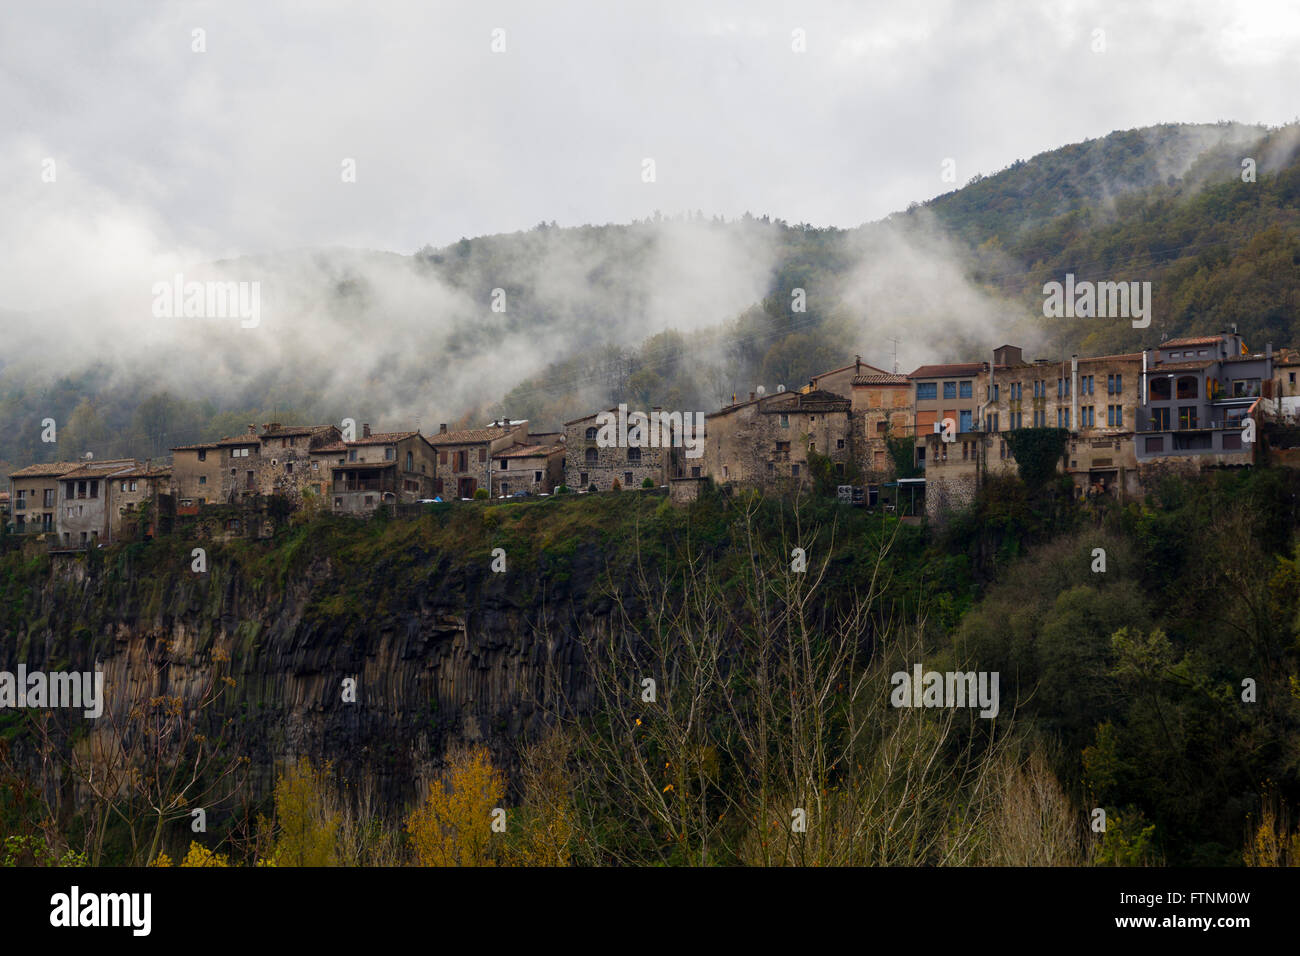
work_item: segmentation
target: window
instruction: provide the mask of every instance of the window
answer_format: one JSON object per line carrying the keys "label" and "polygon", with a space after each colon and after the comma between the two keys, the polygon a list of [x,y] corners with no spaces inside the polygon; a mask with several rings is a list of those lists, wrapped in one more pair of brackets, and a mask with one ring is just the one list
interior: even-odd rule
{"label": "window", "polygon": [[1115,394],[1121,394],[1123,389],[1122,374],[1115,374]]}
{"label": "window", "polygon": [[780,427],[785,428],[789,428],[789,419],[788,414],[780,414]]}
{"label": "window", "polygon": [[1199,384],[1197,378],[1193,376],[1182,376],[1177,379],[1177,398],[1181,400],[1194,399],[1198,397],[1199,391]]}
{"label": "window", "polygon": [[929,382],[931,383],[918,383],[916,396],[917,400],[933,400],[937,398],[937,383]]}
{"label": "window", "polygon": [[588,484],[588,472],[581,472],[579,476],[579,484],[585,489]]}
{"label": "window", "polygon": [[588,447],[585,451],[585,464],[593,465],[597,463],[599,454],[597,449],[593,447]]}
{"label": "window", "polygon": [[1151,430],[1160,431],[1165,431],[1169,429],[1170,417],[1170,410],[1167,408],[1152,408]]}
{"label": "window", "polygon": [[1000,386],[998,383],[994,383],[992,387],[992,401],[999,401]]}
{"label": "window", "polygon": [[796,463],[791,465],[791,477],[798,477],[800,473],[800,465]]}
{"label": "window", "polygon": [[1012,401],[1018,401],[1022,399],[1023,389],[1023,384],[1020,382],[1010,383],[1010,390],[1009,399]]}
{"label": "window", "polygon": [[395,448],[391,447],[385,447],[385,460],[390,461],[395,460]]}
{"label": "window", "polygon": [[334,497],[334,508],[342,508],[342,499],[339,497]]}
{"label": "window", "polygon": [[960,444],[962,444],[962,460],[968,460],[969,455],[968,446],[968,442],[964,441]]}
{"label": "window", "polygon": [[1057,409],[1057,427],[1068,429],[1070,428],[1070,421],[1071,413],[1069,409]]}
{"label": "window", "polygon": [[1166,401],[1170,400],[1172,393],[1171,379],[1167,377],[1154,377],[1150,380],[1149,391],[1149,400],[1154,401]]}
{"label": "window", "polygon": [[845,446],[845,442],[844,439],[837,439],[836,446],[838,450],[842,450]]}
{"label": "window", "polygon": [[[1080,378],[1080,395],[1085,394],[1090,395],[1094,394],[1094,384],[1095,376],[1089,375]],[[1067,386],[1067,395],[1069,394]]]}
{"label": "window", "polygon": [[971,398],[973,394],[971,381],[963,381],[959,383],[959,396],[962,398]]}
{"label": "window", "polygon": [[999,413],[990,413],[987,418],[987,430],[993,433],[997,433],[999,430]]}
{"label": "window", "polygon": [[624,487],[629,488],[633,481],[633,474],[630,470],[624,473]]}
{"label": "window", "polygon": [[1196,406],[1179,406],[1179,429],[1194,429],[1198,427],[1197,422],[1197,410]]}
{"label": "window", "polygon": [[405,457],[405,471],[413,471],[414,469],[413,452],[408,450]]}
{"label": "window", "polygon": [[594,427],[588,427],[585,432],[585,436],[586,440],[596,440],[598,432],[598,428]]}
{"label": "window", "polygon": [[541,471],[534,471],[534,483],[542,483],[543,474]]}
{"label": "window", "polygon": [[1088,406],[1080,409],[1080,428],[1091,428],[1095,427],[1095,406]]}
{"label": "window", "polygon": [[959,413],[959,431],[963,433],[967,433],[972,431],[973,419],[973,414],[971,410],[961,410]]}
{"label": "window", "polygon": [[293,462],[289,461],[291,462],[286,462],[285,468],[286,474],[293,475]]}
{"label": "window", "polygon": [[999,455],[1001,459],[1006,459],[1007,455],[1007,444],[1005,440],[1001,440],[999,444],[1000,444]]}
{"label": "window", "polygon": [[197,459],[200,461],[206,461],[206,450],[198,450],[197,455]]}
{"label": "window", "polygon": [[314,472],[319,470],[319,461],[313,460],[311,463],[311,468]]}
{"label": "window", "polygon": [[200,475],[198,481],[198,485],[205,485],[207,481],[207,475]]}
{"label": "window", "polygon": [[957,398],[957,382],[943,382],[943,397],[947,399]]}
{"label": "window", "polygon": [[353,462],[357,461],[357,449],[350,449],[348,452],[348,461]]}
{"label": "window", "polygon": [[503,458],[499,460],[499,470],[508,470],[508,459]]}
{"label": "window", "polygon": [[1148,453],[1163,451],[1163,437],[1149,437],[1145,438],[1145,451]]}
{"label": "window", "polygon": [[627,450],[627,459],[629,463],[635,462],[639,463],[641,460],[641,448],[637,447],[629,447]]}
{"label": "window", "polygon": [[789,455],[788,454],[790,450],[790,442],[786,441],[776,441],[776,453]]}
{"label": "window", "polygon": [[47,508],[52,508],[54,505],[55,489],[49,488],[43,490],[43,506]]}
{"label": "window", "polygon": [[444,466],[448,464],[448,452],[445,448],[439,451],[439,463]]}
{"label": "window", "polygon": [[1109,405],[1107,408],[1107,423],[1108,427],[1123,427],[1122,410],[1122,406],[1118,405]]}
{"label": "window", "polygon": [[486,447],[479,447],[478,454],[478,462],[486,462]]}

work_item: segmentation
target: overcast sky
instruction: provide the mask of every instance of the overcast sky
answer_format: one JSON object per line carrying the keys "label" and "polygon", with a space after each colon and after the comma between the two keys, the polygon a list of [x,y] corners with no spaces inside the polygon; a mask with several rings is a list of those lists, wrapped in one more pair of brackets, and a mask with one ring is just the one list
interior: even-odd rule
{"label": "overcast sky", "polygon": [[[530,228],[543,219],[565,225],[614,222],[691,210],[734,217],[746,212],[823,225],[853,227],[954,187],[939,178],[943,159],[955,159],[958,183],[1043,151],[1119,129],[1173,121],[1287,123],[1299,115],[1300,5],[1291,0],[1117,2],[796,2],[469,0],[465,2],[55,2],[6,4],[0,33],[0,308],[41,308],[106,285],[196,261],[309,246],[354,246],[406,252],[479,234]],[[356,160],[356,182],[342,181],[346,159]],[[655,183],[643,182],[643,160],[655,162]]]}

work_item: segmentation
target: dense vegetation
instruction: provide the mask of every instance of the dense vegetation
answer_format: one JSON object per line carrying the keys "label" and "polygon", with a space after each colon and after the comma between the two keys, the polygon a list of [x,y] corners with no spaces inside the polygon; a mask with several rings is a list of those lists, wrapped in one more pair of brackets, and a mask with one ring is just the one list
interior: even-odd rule
{"label": "dense vegetation", "polygon": [[[434,506],[421,519],[362,522],[325,518],[301,522],[269,542],[238,542],[212,551],[215,573],[240,576],[272,599],[322,557],[336,563],[347,586],[316,595],[309,613],[364,629],[399,588],[487,563],[495,546],[518,558],[513,588],[560,594],[579,563],[598,553],[609,568],[605,584],[564,600],[601,604],[613,627],[582,636],[595,695],[582,713],[558,708],[542,737],[511,742],[513,753],[449,753],[446,779],[409,808],[364,808],[349,802],[346,786],[319,767],[290,768],[275,801],[219,823],[196,850],[130,800],[119,808],[138,825],[94,821],[94,807],[53,817],[15,758],[0,784],[0,818],[13,862],[77,859],[148,862],[163,852],[202,863],[213,849],[238,862],[322,859],[334,862],[587,863],[1149,863],[1230,865],[1300,861],[1287,812],[1300,798],[1300,475],[1262,469],[1166,480],[1144,503],[1076,502],[1050,482],[1035,490],[1012,478],[989,483],[971,508],[940,529],[909,526],[820,498],[798,502],[713,494],[683,509],[650,492],[561,497],[545,501]],[[990,722],[961,711],[891,709],[889,675],[918,663],[936,669],[999,672],[1001,712]],[[10,550],[0,560],[0,604],[5,632],[33,634],[29,597],[49,574],[48,560]],[[182,541],[161,540],[108,550],[103,569],[161,591],[188,556]],[[2,724],[5,753],[19,754],[34,731],[25,714],[11,714]],[[502,806],[512,822],[498,840],[478,830],[482,811]],[[99,641],[114,612],[105,607],[87,617],[77,639]],[[636,676],[658,675],[657,696],[645,697]],[[1105,834],[1087,828],[1094,808],[1107,811]],[[74,640],[59,623],[54,652]]]}

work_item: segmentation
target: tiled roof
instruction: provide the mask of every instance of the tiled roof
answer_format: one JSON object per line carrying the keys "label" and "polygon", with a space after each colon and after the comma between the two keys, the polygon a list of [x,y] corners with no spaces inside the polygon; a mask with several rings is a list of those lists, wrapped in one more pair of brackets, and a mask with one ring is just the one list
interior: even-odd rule
{"label": "tiled roof", "polygon": [[176,446],[170,449],[173,452],[184,451],[212,450],[219,447],[217,442],[207,442],[181,446]]}
{"label": "tiled roof", "polygon": [[364,436],[350,442],[336,441],[311,449],[310,454],[329,454],[343,452],[352,447],[396,443],[414,437],[420,437],[429,442],[431,436],[422,435],[418,430],[405,432],[373,433],[368,436]]}
{"label": "tiled roof", "polygon": [[856,376],[851,384],[855,386],[886,385],[905,385],[910,384],[908,377],[900,374],[882,373]]}
{"label": "tiled roof", "polygon": [[517,458],[546,456],[556,452],[564,451],[566,446],[560,442],[550,444],[517,444],[505,450],[495,453],[494,458]]}
{"label": "tiled roof", "polygon": [[1194,346],[1217,344],[1221,342],[1221,336],[1216,335],[1212,336],[1205,336],[1184,338],[1167,340],[1159,344],[1159,349]]}
{"label": "tiled roof", "polygon": [[344,442],[348,445],[369,445],[395,443],[419,435],[418,431],[411,431],[380,433],[373,433],[368,436],[359,437],[350,442]]}
{"label": "tiled roof", "polygon": [[966,363],[964,364],[945,364],[921,366],[907,376],[910,379],[973,375],[986,371],[985,363]]}
{"label": "tiled roof", "polygon": [[29,465],[10,473],[10,478],[57,477],[79,468],[81,462],[55,462]]}
{"label": "tiled roof", "polygon": [[434,445],[468,444],[488,442],[510,433],[511,429],[505,426],[489,426],[489,427],[446,432],[427,436],[430,443]]}
{"label": "tiled roof", "polygon": [[293,437],[326,433],[337,426],[331,425],[291,425],[265,429],[260,438]]}
{"label": "tiled roof", "polygon": [[1162,371],[1203,370],[1213,364],[1216,360],[1203,359],[1199,360],[1157,364],[1151,371],[1158,373]]}
{"label": "tiled roof", "polygon": [[215,444],[217,446],[233,446],[249,444],[260,444],[260,437],[251,433],[238,436],[229,436],[218,440]]}
{"label": "tiled roof", "polygon": [[110,477],[115,477],[120,473],[134,470],[140,466],[134,459],[88,461],[80,463],[78,467],[59,476],[63,479],[99,478]]}

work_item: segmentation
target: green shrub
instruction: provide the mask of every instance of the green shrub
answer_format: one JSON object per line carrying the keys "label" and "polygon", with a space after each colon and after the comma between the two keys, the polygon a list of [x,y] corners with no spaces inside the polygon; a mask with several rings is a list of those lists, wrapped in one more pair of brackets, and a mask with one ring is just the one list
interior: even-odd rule
{"label": "green shrub", "polygon": [[490,497],[488,491],[484,488],[478,488],[475,492],[473,496],[475,500],[486,500]]}
{"label": "green shrub", "polygon": [[644,489],[652,489],[656,487],[653,479],[647,476],[647,477],[643,479],[641,486]]}

